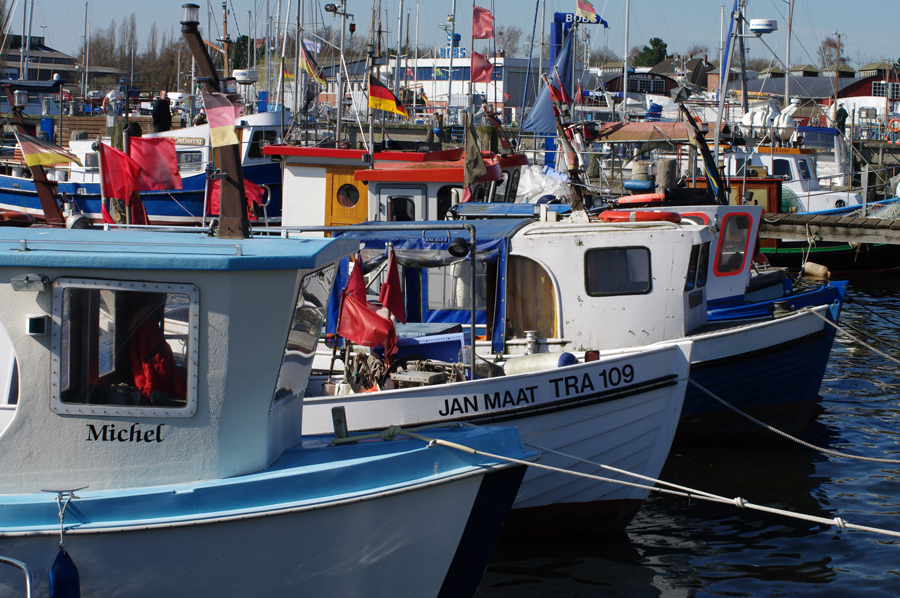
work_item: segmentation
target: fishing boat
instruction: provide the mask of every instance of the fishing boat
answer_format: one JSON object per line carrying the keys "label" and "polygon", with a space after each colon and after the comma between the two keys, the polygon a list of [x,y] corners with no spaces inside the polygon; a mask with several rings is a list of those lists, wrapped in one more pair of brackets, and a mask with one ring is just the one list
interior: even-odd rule
{"label": "fishing boat", "polygon": [[[209,124],[203,124],[166,132],[149,134],[145,136],[171,138],[175,144],[179,171],[183,185],[182,189],[141,192],[142,198],[150,223],[164,225],[207,225],[215,214],[209,201],[210,176],[214,171]],[[267,190],[257,215],[262,224],[278,224],[281,220],[281,165],[261,152],[264,144],[275,143],[283,126],[281,112],[267,112],[239,116],[235,123],[241,142],[241,162],[244,178]],[[82,213],[95,223],[102,223],[99,158],[93,140],[71,140],[70,150],[82,163],[45,167],[47,178],[54,184],[56,200],[70,212]],[[0,209],[13,210],[33,215],[40,220],[44,219],[44,212],[32,174],[17,150],[16,155],[0,161]]]}
{"label": "fishing boat", "polygon": [[[0,227],[0,294],[3,305],[0,324],[0,552],[31,567],[39,596],[55,593],[133,597],[169,595],[217,596],[227,591],[242,595],[467,596],[474,594],[533,451],[524,450],[514,427],[450,427],[419,432],[394,429],[383,438],[346,437],[338,428],[321,437],[301,436],[304,394],[338,260],[357,249],[354,239],[292,238],[222,239],[195,231],[93,230]],[[24,578],[13,568],[0,568],[0,596],[24,596]]]}
{"label": "fishing boat", "polygon": [[[746,288],[752,244],[750,216],[739,212],[717,223],[723,229],[714,245],[711,226],[682,222],[676,212],[648,211],[644,222],[573,222],[546,208],[540,218],[510,218],[508,209],[497,207],[506,217],[497,220],[464,220],[483,232],[478,286],[480,297],[475,317],[485,341],[475,343],[479,354],[497,359],[529,353],[604,352],[688,339],[694,343],[691,358],[691,378],[736,407],[790,433],[800,434],[810,417],[834,337],[834,329],[826,321],[837,321],[847,285],[833,282],[795,304],[790,296],[755,305],[722,304],[731,310],[727,317],[709,319],[706,296],[710,286],[720,295],[731,295],[729,278],[736,280],[735,289]],[[428,254],[446,249],[452,238],[415,233],[351,233],[362,241],[364,261],[383,262],[386,245],[391,245],[404,269],[407,321],[470,323],[469,310],[457,301],[469,277],[460,264],[431,263]],[[678,432],[681,440],[756,440],[768,433],[689,386]],[[460,205],[458,212],[471,211],[483,219],[492,208]],[[758,383],[759,372],[766,372],[766,387]]]}

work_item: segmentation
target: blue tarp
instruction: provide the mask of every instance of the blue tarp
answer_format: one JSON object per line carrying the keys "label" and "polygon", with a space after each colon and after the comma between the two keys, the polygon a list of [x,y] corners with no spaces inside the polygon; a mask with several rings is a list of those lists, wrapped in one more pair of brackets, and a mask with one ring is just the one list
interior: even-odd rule
{"label": "blue tarp", "polygon": [[[543,134],[554,134],[556,130],[552,103],[547,86],[544,84],[532,108],[522,126],[522,131]],[[554,67],[558,73],[563,85],[571,96],[572,68],[572,57],[573,35],[569,34],[566,38],[565,42],[555,62]],[[548,75],[554,84],[558,84],[552,70]]]}
{"label": "blue tarp", "polygon": [[[362,254],[367,266],[383,258],[386,246],[392,244],[400,265],[404,267],[406,283],[406,308],[408,321],[469,323],[470,313],[469,309],[439,310],[429,310],[427,303],[427,278],[424,274],[424,269],[461,261],[461,258],[453,258],[447,250],[451,241],[458,237],[469,240],[468,232],[464,230],[419,230],[412,228],[402,231],[347,231],[334,236],[348,236],[359,240]],[[497,286],[494,304],[494,328],[492,342],[495,352],[502,352],[505,326],[496,324],[505,321],[505,302],[502,296],[505,292],[506,264],[509,238],[519,229],[529,223],[532,219],[522,217],[472,221],[465,221],[475,227],[477,261],[497,265]],[[329,332],[333,332],[331,322],[336,320],[336,299],[343,287],[336,282],[329,311]],[[485,326],[487,319],[485,310],[478,310],[476,314],[476,325]],[[374,229],[386,223],[372,222],[360,226],[370,226]]]}

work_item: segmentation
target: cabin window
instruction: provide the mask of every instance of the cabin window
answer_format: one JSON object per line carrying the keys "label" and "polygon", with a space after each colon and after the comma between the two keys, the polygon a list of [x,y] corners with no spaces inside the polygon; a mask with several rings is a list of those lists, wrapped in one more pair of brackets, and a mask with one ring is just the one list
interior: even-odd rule
{"label": "cabin window", "polygon": [[148,417],[189,417],[197,411],[197,363],[199,316],[199,292],[194,285],[61,279],[54,283],[51,349],[51,407],[56,413]]}
{"label": "cabin window", "polygon": [[700,288],[705,287],[707,282],[709,266],[709,257],[711,242],[707,242],[702,245],[700,253],[697,277],[697,287]]}
{"label": "cabin window", "polygon": [[516,168],[512,173],[507,196],[506,201],[510,203],[515,203],[520,179],[520,169]]}
{"label": "cabin window", "polygon": [[401,196],[390,196],[388,199],[388,221],[403,222],[412,221],[416,220],[415,202],[411,197]]}
{"label": "cabin window", "polygon": [[203,164],[202,153],[199,151],[185,151],[181,152],[176,152],[177,156],[178,168],[179,172],[200,172],[203,168]]}
{"label": "cabin window", "polygon": [[342,184],[337,192],[336,199],[340,205],[345,208],[354,208],[359,202],[360,196],[359,191],[353,184]]}
{"label": "cabin window", "polygon": [[526,331],[535,331],[539,338],[558,338],[557,299],[552,277],[542,265],[530,258],[514,255],[509,258],[507,272],[506,339],[526,338]]}
{"label": "cabin window", "polygon": [[444,220],[447,212],[452,206],[452,190],[461,188],[459,186],[447,185],[440,188],[436,194],[437,200],[437,220]]}
{"label": "cabin window", "polygon": [[647,247],[625,247],[588,250],[585,254],[585,282],[586,292],[592,296],[643,294],[649,293],[652,288],[650,252]]}
{"label": "cabin window", "polygon": [[473,194],[472,201],[477,202],[484,202],[485,198],[485,187],[482,183],[481,185],[475,185]]}
{"label": "cabin window", "polygon": [[295,398],[303,396],[307,383],[312,359],[315,354],[316,348],[326,314],[328,302],[336,272],[336,265],[305,275],[301,282],[291,325],[285,347],[284,356],[277,383],[271,410],[275,411]]}
{"label": "cabin window", "polygon": [[[471,261],[465,260],[446,266],[426,269],[427,283],[427,307],[428,311],[443,310],[470,310],[472,293],[471,286]],[[487,268],[485,262],[476,262],[476,309],[483,311],[486,307]]]}
{"label": "cabin window", "polygon": [[509,178],[509,173],[505,171],[501,171],[501,180],[494,183],[493,188],[493,193],[490,199],[491,203],[502,203],[506,201],[506,192],[508,188]]}
{"label": "cabin window", "polygon": [[743,269],[750,241],[751,219],[749,215],[744,213],[734,213],[725,215],[720,231],[714,266],[716,275],[732,275],[740,273]]}
{"label": "cabin window", "polygon": [[746,167],[747,160],[743,157],[735,157],[735,177],[744,177],[744,171]]}
{"label": "cabin window", "polygon": [[797,161],[800,178],[805,180],[811,178],[810,170],[808,164],[806,160],[799,160]]}
{"label": "cabin window", "polygon": [[99,159],[97,153],[89,153],[85,155],[84,163],[83,162],[85,169],[99,169]]}
{"label": "cabin window", "polygon": [[270,145],[276,143],[277,132],[273,130],[258,130],[253,133],[248,150],[248,155],[246,156],[250,159],[260,159],[265,158],[262,149],[264,145]]}
{"label": "cabin window", "polygon": [[792,180],[792,176],[790,166],[790,161],[783,159],[775,159],[773,162],[773,177],[782,177],[788,180]]}
{"label": "cabin window", "polygon": [[689,260],[688,271],[686,277],[685,288],[685,292],[693,290],[695,288],[701,288],[705,286],[707,281],[710,243],[709,242],[692,246],[691,254]]}

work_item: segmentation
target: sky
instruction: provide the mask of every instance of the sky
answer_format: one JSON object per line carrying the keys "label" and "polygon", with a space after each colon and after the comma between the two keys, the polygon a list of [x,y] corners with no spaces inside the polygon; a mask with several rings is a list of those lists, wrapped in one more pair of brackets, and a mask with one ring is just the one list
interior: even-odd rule
{"label": "sky", "polygon": [[[896,30],[900,19],[900,0],[794,0],[793,39],[791,53],[791,64],[817,63],[816,50],[825,36],[841,34],[842,53],[856,69],[860,62],[900,58],[900,36]],[[108,28],[113,19],[118,24],[133,13],[137,16],[139,42],[145,45],[151,25],[155,22],[159,33],[173,29],[178,34],[182,0],[90,0],[86,3],[67,0],[33,0],[34,12],[31,35],[44,35],[48,46],[69,54],[77,54],[83,39],[86,13],[92,30]],[[630,0],[629,47],[646,45],[651,37],[659,37],[667,43],[669,54],[679,54],[694,45],[708,46],[711,61],[715,56],[720,42],[720,22],[723,3],[727,20],[734,0]],[[594,9],[609,23],[609,30],[598,26],[589,26],[594,50],[606,46],[621,56],[625,48],[625,0],[593,0]],[[257,15],[275,15],[279,0],[228,0],[230,36],[246,35],[251,28],[250,15],[258,22],[251,33],[260,38],[264,33],[264,20]],[[786,60],[787,0],[748,0],[747,17],[778,20],[778,31],[763,38],[782,60]],[[420,47],[443,43],[446,34],[437,26],[446,21],[455,0],[420,0],[418,35]],[[535,22],[536,0],[493,0],[496,24],[518,27],[524,31],[523,39],[530,39]],[[390,46],[396,45],[399,0],[376,0],[381,3],[383,28]],[[370,0],[347,0],[347,12],[354,14],[358,35],[368,35],[372,6]],[[201,27],[205,33],[208,7],[217,24],[212,26],[214,34],[221,31],[222,1],[189,0],[201,6]],[[456,31],[463,34],[463,46],[469,47],[468,33],[471,29],[471,6],[463,0],[456,1],[457,22]],[[310,23],[315,9],[319,23],[334,24],[334,18],[322,9],[327,2],[340,4],[340,0],[305,1],[305,22]],[[554,12],[574,12],[576,0],[542,0],[546,2],[547,35]],[[6,0],[10,7],[17,2],[12,22],[12,33],[21,34],[23,26],[23,6],[32,0]],[[409,42],[414,43],[416,35],[416,0],[403,0],[404,24],[408,10],[410,17]],[[287,11],[289,23],[296,24],[297,0],[280,0],[282,20]],[[757,40],[748,40],[749,56],[771,59],[771,53]],[[487,41],[475,40],[475,51],[488,50]],[[539,14],[535,33],[540,39],[541,21]],[[477,4],[489,8],[491,0],[477,0]]]}

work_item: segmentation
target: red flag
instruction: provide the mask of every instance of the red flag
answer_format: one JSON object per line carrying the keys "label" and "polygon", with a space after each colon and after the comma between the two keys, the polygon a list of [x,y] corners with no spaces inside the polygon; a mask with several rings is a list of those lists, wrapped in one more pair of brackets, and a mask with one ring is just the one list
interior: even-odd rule
{"label": "red flag", "polygon": [[576,94],[575,103],[580,105],[583,101],[583,93],[581,85],[581,83],[579,80],[577,87]]}
{"label": "red flag", "polygon": [[139,164],[141,170],[137,185],[139,191],[182,189],[182,180],[178,171],[177,156],[174,140],[166,138],[154,138],[132,137],[130,141],[130,154],[133,160]]}
{"label": "red flag", "polygon": [[136,184],[141,167],[125,153],[101,142],[99,155],[101,164],[104,197],[123,200],[130,205],[132,195],[138,190]]}
{"label": "red flag", "polygon": [[387,272],[387,281],[381,287],[379,298],[379,302],[399,321],[406,324],[405,307],[401,289],[398,267],[395,254],[392,250],[390,257]]}
{"label": "red flag", "polygon": [[474,82],[489,83],[492,78],[493,65],[488,61],[484,55],[475,52],[471,52],[472,57],[471,66],[471,81]]}
{"label": "red flag", "polygon": [[494,38],[494,17],[489,10],[477,6],[473,6],[473,39],[489,39]]}
{"label": "red flag", "polygon": [[[258,216],[250,209],[251,203],[261,207],[265,190],[260,186],[244,178],[244,186],[247,199],[248,209],[248,217],[252,220],[258,220]],[[208,215],[215,215],[219,214],[220,206],[220,180],[215,180],[212,184],[207,212]]]}
{"label": "red flag", "polygon": [[472,186],[463,187],[462,194],[460,199],[460,203],[466,203],[473,200],[474,196],[472,190]]}
{"label": "red flag", "polygon": [[385,355],[389,356],[397,351],[396,346],[397,339],[394,325],[391,320],[380,316],[371,309],[366,302],[361,301],[350,295],[344,294],[341,306],[340,324],[338,330],[338,334],[356,344],[370,348],[380,345],[385,346]]}
{"label": "red flag", "polygon": [[361,254],[358,254],[344,290],[344,294],[352,296],[362,302],[366,302],[366,286],[363,275],[364,265]]}
{"label": "red flag", "polygon": [[564,84],[562,82],[560,78],[558,70],[554,66],[554,71],[557,81],[559,85],[560,101],[567,105],[572,105],[572,99],[569,95]]}

